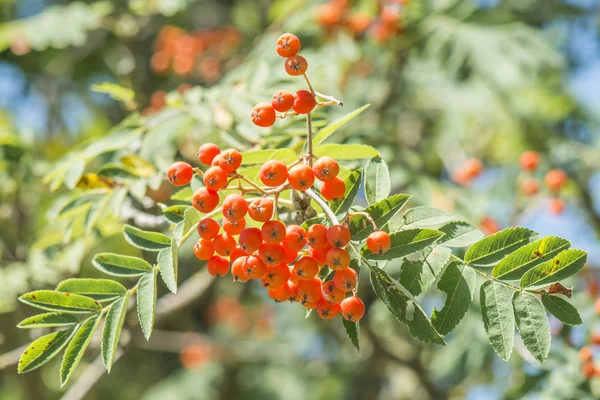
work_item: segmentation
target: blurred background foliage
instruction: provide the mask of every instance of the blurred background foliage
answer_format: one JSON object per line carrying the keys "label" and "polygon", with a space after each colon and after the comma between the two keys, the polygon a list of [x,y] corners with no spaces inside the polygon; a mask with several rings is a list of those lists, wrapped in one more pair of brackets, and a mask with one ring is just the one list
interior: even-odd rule
{"label": "blurred background foliage", "polygon": [[[522,398],[599,399],[600,381],[582,367],[578,349],[590,343],[594,357],[600,354],[600,321],[592,305],[598,294],[600,210],[599,142],[600,44],[598,29],[600,3],[596,0],[321,0],[130,0],[114,1],[6,0],[0,3],[0,370],[0,399],[112,398],[243,399],[469,399]],[[34,288],[49,288],[68,276],[96,276],[88,261],[96,251],[131,252],[119,233],[124,222],[157,231],[169,227],[160,210],[173,193],[164,181],[164,170],[174,159],[194,160],[198,145],[210,141],[243,149],[284,148],[305,132],[301,121],[285,121],[268,130],[254,128],[248,116],[253,105],[280,89],[295,90],[304,83],[286,75],[274,50],[275,39],[285,30],[299,35],[315,88],[343,100],[345,105],[315,116],[317,128],[367,103],[372,105],[335,136],[335,142],[371,144],[378,148],[390,167],[394,191],[414,194],[412,205],[429,205],[457,214],[488,232],[519,223],[546,235],[559,234],[589,253],[589,265],[571,286],[586,325],[572,329],[554,321],[552,354],[543,367],[527,355],[521,343],[507,365],[496,357],[489,346],[476,310],[463,320],[445,348],[430,348],[414,341],[375,298],[366,284],[360,287],[369,311],[363,320],[360,357],[346,339],[340,321],[325,323],[287,304],[273,305],[257,288],[237,286],[228,281],[207,282],[193,275],[201,267],[189,248],[181,252],[181,280],[193,276],[176,297],[166,296],[159,307],[156,332],[148,344],[135,328],[127,336],[124,354],[109,377],[95,371],[93,358],[85,359],[67,393],[55,380],[58,364],[18,377],[15,365],[23,345],[32,339],[14,326],[30,312],[16,303],[16,296]],[[541,175],[552,167],[566,170],[571,180],[562,195],[567,208],[557,216],[548,211],[549,191],[527,198],[520,193],[519,155],[527,149],[542,153]],[[452,180],[471,159],[481,160],[486,170],[470,182]],[[428,310],[443,303],[443,296],[426,293],[420,299]]]}

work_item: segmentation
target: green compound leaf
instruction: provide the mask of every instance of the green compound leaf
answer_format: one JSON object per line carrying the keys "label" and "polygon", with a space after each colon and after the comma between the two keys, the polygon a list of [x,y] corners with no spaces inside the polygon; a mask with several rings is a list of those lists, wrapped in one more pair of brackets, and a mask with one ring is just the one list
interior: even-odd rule
{"label": "green compound leaf", "polygon": [[141,328],[147,341],[150,338],[154,324],[157,295],[157,284],[156,280],[157,276],[157,271],[156,269],[152,272],[148,273],[141,277],[138,284],[137,307],[138,314]]}
{"label": "green compound leaf", "polygon": [[556,236],[550,236],[535,241],[515,251],[500,261],[494,268],[492,272],[492,276],[497,279],[508,280],[518,280],[529,270],[535,266],[552,258],[564,250],[570,248],[570,241]]}
{"label": "green compound leaf", "polygon": [[164,209],[163,212],[164,217],[169,221],[176,224],[184,220],[184,215],[186,211],[191,206],[183,205],[175,205]]}
{"label": "green compound leaf", "polygon": [[335,121],[317,132],[313,139],[313,146],[317,146],[319,145],[328,138],[339,129],[356,117],[370,106],[370,103],[357,109]]}
{"label": "green compound leaf", "polygon": [[178,267],[178,253],[177,242],[173,239],[171,247],[163,249],[158,253],[157,262],[159,266],[161,278],[169,290],[173,293],[177,293]]}
{"label": "green compound leaf", "polygon": [[461,263],[454,261],[447,266],[438,283],[437,287],[447,295],[446,301],[444,307],[439,311],[434,308],[431,319],[433,325],[440,334],[444,336],[451,332],[455,328],[465,315],[469,309],[474,296],[476,281],[476,274],[474,270]]}
{"label": "green compound leaf", "polygon": [[537,235],[534,231],[521,227],[511,227],[503,230],[487,237],[472,245],[467,251],[464,258],[466,264],[476,266],[487,267],[495,264],[507,255],[519,248],[529,243],[532,238]]}
{"label": "green compound leaf", "polygon": [[359,323],[357,322],[352,322],[345,319],[342,320],[344,321],[342,321],[348,337],[358,352],[360,353],[359,339],[360,337]]}
{"label": "green compound leaf", "polygon": [[480,293],[480,303],[483,322],[491,346],[501,359],[508,361],[512,352],[514,343],[515,319],[512,304],[512,292],[507,287],[500,283],[492,281],[487,281],[481,286]]}
{"label": "green compound leaf", "polygon": [[123,228],[123,234],[128,243],[136,247],[144,250],[157,252],[164,248],[171,246],[171,239],[166,235],[156,232],[144,231],[130,225],[125,225]]}
{"label": "green compound leaf", "polygon": [[541,302],[534,295],[524,292],[514,292],[513,302],[516,324],[524,344],[530,353],[539,361],[543,363],[549,354],[551,338],[550,328],[545,309]]}
{"label": "green compound leaf", "polygon": [[403,257],[424,249],[436,241],[444,235],[442,232],[430,229],[410,229],[397,232],[390,235],[391,243],[390,249],[386,253],[380,254],[372,253],[365,244],[361,250],[361,253],[365,258],[375,260],[391,260]]}
{"label": "green compound leaf", "polygon": [[426,206],[420,206],[407,210],[403,217],[404,223],[406,228],[425,228],[438,227],[443,225],[456,219],[454,216],[444,211],[434,208]]}
{"label": "green compound leaf", "polygon": [[113,300],[124,295],[127,290],[123,285],[115,281],[106,279],[73,278],[60,282],[55,291],[72,293],[86,296],[101,302]]}
{"label": "green compound leaf", "polygon": [[[395,216],[411,197],[410,195],[404,194],[395,194],[386,199],[376,203],[364,210],[367,213],[371,216],[378,228],[383,227],[389,220]],[[350,229],[352,237],[352,240],[361,241],[367,238],[369,234],[373,232],[373,226],[364,215],[357,215],[352,218],[350,222]]]}
{"label": "green compound leaf", "polygon": [[382,158],[378,156],[371,159],[367,164],[365,168],[365,175],[364,179],[365,189],[365,193],[368,204],[371,205],[383,200],[389,196],[391,189],[391,184],[388,166]]}
{"label": "green compound leaf", "polygon": [[474,243],[483,238],[484,234],[478,229],[463,221],[452,221],[437,229],[445,234],[438,242],[439,245],[454,248],[461,248],[469,246]]}
{"label": "green compound leaf", "polygon": [[152,270],[152,266],[146,261],[137,257],[127,256],[110,253],[100,253],[95,255],[94,259],[92,260],[92,264],[98,269],[103,272],[110,275],[122,277],[133,277],[140,276],[147,272]]}
{"label": "green compound leaf", "polygon": [[290,162],[294,160],[298,157],[297,153],[293,150],[289,148],[284,148],[280,149],[267,149],[250,151],[242,153],[243,159],[243,165],[262,164],[270,160],[278,160],[284,163]]}
{"label": "green compound leaf", "polygon": [[571,325],[578,325],[582,324],[581,318],[576,308],[564,299],[558,296],[542,294],[541,298],[544,306],[550,313],[560,321],[566,324]]}
{"label": "green compound leaf", "polygon": [[338,160],[356,160],[370,158],[379,156],[379,151],[372,146],[361,144],[324,144],[314,148],[314,153],[317,157],[326,156],[324,155],[330,156]]}
{"label": "green compound leaf", "polygon": [[550,260],[538,265],[524,274],[520,281],[521,288],[539,287],[548,285],[565,279],[577,273],[584,266],[587,259],[587,252],[575,249],[567,249]]}
{"label": "green compound leaf", "polygon": [[46,290],[39,290],[22,295],[19,300],[24,303],[34,307],[50,311],[54,311],[68,313],[78,313],[99,312],[102,306],[95,300],[91,298],[75,294]]}
{"label": "green compound leaf", "polygon": [[83,356],[101,319],[101,314],[98,314],[89,318],[83,322],[73,337],[73,338],[67,347],[61,365],[60,378],[61,386],[64,386],[67,382]]}
{"label": "green compound leaf", "polygon": [[330,209],[337,215],[345,214],[350,208],[353,205],[361,185],[362,172],[361,168],[351,173],[344,181],[346,185],[346,191],[342,199],[331,202]]}
{"label": "green compound leaf", "polygon": [[106,317],[105,325],[103,330],[101,344],[101,352],[104,364],[108,372],[110,372],[117,349],[126,313],[129,300],[129,291],[125,296],[115,302],[111,305]]}
{"label": "green compound leaf", "polygon": [[418,296],[430,287],[437,279],[450,259],[451,253],[451,249],[444,247],[435,247],[424,260],[404,260],[401,266],[399,278],[399,282],[414,296]]}
{"label": "green compound leaf", "polygon": [[57,313],[43,313],[25,319],[16,326],[23,329],[40,328],[60,327],[67,326],[71,326],[79,323],[79,319],[75,316],[71,314]]}
{"label": "green compound leaf", "polygon": [[54,332],[37,339],[28,346],[21,356],[18,366],[18,373],[24,373],[29,372],[45,364],[58,354],[70,340],[79,326],[74,326],[67,330]]}

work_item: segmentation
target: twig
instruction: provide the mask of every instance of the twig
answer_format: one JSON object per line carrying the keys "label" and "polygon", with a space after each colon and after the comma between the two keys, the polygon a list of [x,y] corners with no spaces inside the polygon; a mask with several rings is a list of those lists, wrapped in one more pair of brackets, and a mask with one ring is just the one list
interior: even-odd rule
{"label": "twig", "polygon": [[23,346],[19,347],[1,355],[0,356],[0,370],[1,370],[10,366],[17,364],[22,353],[27,349],[28,345]]}
{"label": "twig", "polygon": [[318,196],[312,189],[309,189],[304,192],[305,193],[319,204],[319,205],[323,210],[326,215],[332,224],[336,225],[340,224],[337,218],[333,212],[325,202],[325,201]]}

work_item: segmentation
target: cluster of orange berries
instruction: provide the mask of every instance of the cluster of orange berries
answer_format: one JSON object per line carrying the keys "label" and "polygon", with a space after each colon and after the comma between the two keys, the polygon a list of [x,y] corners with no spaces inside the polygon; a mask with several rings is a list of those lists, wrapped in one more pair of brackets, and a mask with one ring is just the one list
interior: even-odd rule
{"label": "cluster of orange berries", "polygon": [[230,27],[224,27],[202,32],[189,33],[178,27],[167,25],[160,30],[154,45],[154,52],[151,58],[151,69],[158,74],[163,74],[171,70],[178,76],[189,76],[195,73],[207,81],[214,81],[220,78],[223,63],[242,42],[242,37],[239,31]]}
{"label": "cluster of orange berries", "polygon": [[[582,373],[586,379],[590,379],[594,377],[600,377],[600,368],[594,364],[594,357],[592,347],[587,345],[580,349],[579,354],[580,361],[582,362]],[[591,345],[596,346],[600,345],[600,333],[596,332],[590,336],[590,341]]]}
{"label": "cluster of orange berries", "polygon": [[315,19],[329,34],[338,29],[347,29],[354,35],[358,37],[367,33],[379,43],[385,42],[402,33],[402,16],[404,4],[409,0],[385,0],[379,1],[378,8],[378,15],[375,17],[369,13],[359,11],[354,13],[350,8],[349,0],[330,0],[330,1],[315,8]]}
{"label": "cluster of orange berries", "polygon": [[[541,186],[539,182],[533,175],[538,169],[541,159],[539,153],[532,151],[526,151],[520,155],[520,166],[527,175],[521,181],[520,187],[523,194],[527,196],[533,196],[539,193]],[[552,169],[545,174],[544,181],[553,196],[548,203],[548,210],[553,215],[561,214],[565,208],[565,201],[559,197],[560,191],[565,187],[568,182],[568,176],[562,169]]]}

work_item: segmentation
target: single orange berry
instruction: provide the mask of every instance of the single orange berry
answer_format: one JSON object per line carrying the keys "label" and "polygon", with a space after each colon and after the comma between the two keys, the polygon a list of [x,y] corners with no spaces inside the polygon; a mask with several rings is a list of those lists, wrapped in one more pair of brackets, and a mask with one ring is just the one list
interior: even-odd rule
{"label": "single orange berry", "polygon": [[270,289],[277,289],[282,287],[288,282],[290,275],[290,270],[286,264],[280,264],[268,267],[267,271],[262,280],[263,287]]}
{"label": "single orange berry", "polygon": [[298,292],[298,288],[297,284],[291,281],[289,281],[284,285],[284,289],[288,298],[287,299],[291,302],[295,302],[299,300]]}
{"label": "single orange berry", "polygon": [[210,166],[219,166],[219,163],[221,158],[221,154],[217,154],[213,159],[210,164]]}
{"label": "single orange berry", "polygon": [[533,172],[538,168],[540,161],[540,156],[538,152],[532,151],[526,151],[521,154],[519,163],[522,169],[528,171]]}
{"label": "single orange berry", "polygon": [[244,265],[246,260],[249,256],[243,256],[233,260],[231,268],[231,273],[233,277],[234,282],[245,282],[249,280],[249,278],[246,273],[244,269]]}
{"label": "single orange berry", "polygon": [[383,254],[389,250],[391,245],[391,239],[388,233],[383,231],[378,231],[370,234],[366,240],[367,248],[372,252],[376,254]]}
{"label": "single orange berry", "polygon": [[268,199],[260,197],[254,200],[249,204],[248,211],[249,217],[258,222],[266,222],[272,219],[274,206],[272,201]]}
{"label": "single orange berry", "polygon": [[258,254],[260,258],[267,266],[271,266],[276,265],[282,262],[285,256],[285,248],[280,244],[268,243],[264,243],[260,245],[258,250]]}
{"label": "single orange berry", "polygon": [[229,257],[230,261],[233,262],[239,258],[242,257],[250,255],[241,249],[242,248],[236,247],[231,253]]}
{"label": "single orange berry", "polygon": [[242,250],[249,254],[251,254],[258,250],[262,243],[262,239],[261,230],[254,227],[244,229],[239,236],[239,245]]}
{"label": "single orange berry", "polygon": [[332,248],[328,245],[322,249],[318,249],[310,248],[309,252],[309,256],[316,260],[320,265],[326,265],[327,263],[327,252]]}
{"label": "single orange berry", "polygon": [[194,253],[197,258],[204,261],[208,260],[213,256],[215,251],[213,241],[204,239],[199,239],[195,244],[194,249]]}
{"label": "single orange berry", "polygon": [[591,348],[588,346],[583,346],[579,351],[579,359],[583,362],[589,362],[593,360],[593,354]]}
{"label": "single orange berry", "polygon": [[230,220],[226,218],[222,220],[222,226],[224,231],[230,235],[234,236],[238,235],[244,230],[246,226],[246,222],[244,218],[239,219],[235,220]]}
{"label": "single orange berry", "polygon": [[480,223],[482,229],[486,235],[490,235],[499,231],[501,228],[499,224],[495,219],[490,216],[486,215],[485,215],[481,218]]}
{"label": "single orange berry", "polygon": [[297,36],[293,34],[289,33],[284,33],[278,38],[276,46],[276,50],[278,54],[282,57],[289,57],[297,54],[301,47],[301,43]]}
{"label": "single orange berry", "polygon": [[170,167],[167,173],[167,176],[170,183],[175,186],[183,186],[188,184],[191,180],[193,176],[193,170],[190,164],[183,162],[174,162]]}
{"label": "single orange berry", "polygon": [[289,280],[293,283],[297,285],[300,280],[300,277],[299,277],[294,269],[292,269],[290,274],[290,278]]}
{"label": "single orange berry", "polygon": [[204,174],[203,180],[206,188],[216,191],[223,188],[227,185],[228,177],[228,173],[222,168],[218,166],[213,166],[208,169]]}
{"label": "single orange berry", "polygon": [[283,286],[275,289],[269,289],[268,292],[269,297],[275,301],[276,302],[284,302],[288,300],[288,296]]}
{"label": "single orange berry", "polygon": [[238,150],[234,149],[228,149],[224,151],[219,155],[219,166],[228,173],[233,173],[238,169],[242,162],[242,155]]}
{"label": "single orange berry", "polygon": [[216,191],[202,187],[196,190],[193,194],[192,199],[192,204],[194,208],[203,213],[208,213],[214,210],[217,206],[219,202],[219,196]]}
{"label": "single orange berry", "polygon": [[285,112],[289,111],[292,107],[294,102],[294,98],[293,94],[287,91],[281,90],[273,94],[272,101],[272,105],[275,110],[281,112]]}
{"label": "single orange berry", "polygon": [[229,194],[224,200],[222,206],[222,211],[223,215],[226,219],[233,220],[238,220],[244,218],[248,210],[248,205],[245,199],[241,195],[237,194]]}
{"label": "single orange berry", "polygon": [[249,279],[262,279],[265,274],[266,274],[267,270],[267,266],[258,256],[252,255],[246,258],[243,265],[244,270]]}
{"label": "single orange berry", "polygon": [[322,299],[323,298],[319,298],[319,299],[312,301],[303,301],[300,299],[301,302],[303,307],[307,309],[316,309],[319,303]]}
{"label": "single orange berry", "polygon": [[298,252],[289,249],[284,246],[285,252],[283,263],[284,263],[288,265],[293,264],[296,259],[298,256]]}
{"label": "single orange berry", "polygon": [[197,230],[199,235],[202,239],[214,239],[217,235],[220,229],[219,225],[214,219],[210,218],[205,218],[200,220],[197,226]]}
{"label": "single orange berry", "polygon": [[365,306],[361,299],[356,296],[346,297],[340,304],[342,314],[345,319],[352,322],[357,322],[364,316],[365,310]]}
{"label": "single orange berry", "polygon": [[300,251],[306,245],[307,239],[307,233],[304,229],[297,225],[289,225],[286,229],[286,234],[284,239],[283,244],[285,248],[296,252]]}
{"label": "single orange berry", "polygon": [[206,165],[210,165],[215,157],[220,154],[221,150],[216,144],[211,143],[207,143],[199,147],[197,154],[198,159],[202,164]]}
{"label": "single orange berry", "polygon": [[307,240],[308,244],[311,248],[319,250],[320,249],[326,249],[329,245],[326,236],[328,229],[323,225],[319,224],[315,224],[310,226],[307,232]]}
{"label": "single orange berry", "polygon": [[288,175],[288,171],[286,165],[280,161],[276,160],[270,160],[261,166],[259,173],[260,180],[267,186],[271,187],[275,187],[279,186],[283,184],[287,181]]}
{"label": "single orange berry", "polygon": [[348,19],[347,24],[348,27],[354,35],[359,35],[365,32],[370,26],[372,21],[372,17],[367,13],[363,13],[359,12],[351,15]]}
{"label": "single orange berry", "polygon": [[322,288],[321,281],[317,276],[307,280],[301,280],[297,283],[298,287],[298,294],[300,298],[303,303],[307,302],[316,301],[322,297]]}
{"label": "single orange berry", "polygon": [[548,210],[551,215],[559,215],[563,213],[566,207],[565,201],[559,198],[551,198],[549,201],[548,206]]}
{"label": "single orange berry", "polygon": [[331,281],[324,282],[322,286],[322,295],[324,299],[330,302],[335,304],[339,304],[346,296],[346,292],[338,288],[335,284],[333,280],[329,280]]}
{"label": "single orange berry", "polygon": [[207,269],[209,273],[213,276],[218,277],[226,275],[229,269],[229,263],[227,259],[218,255],[214,255],[208,260],[207,265]]}
{"label": "single orange berry", "polygon": [[332,319],[339,314],[341,308],[339,304],[335,304],[331,303],[325,299],[320,299],[317,305],[317,312],[322,319]]}
{"label": "single orange berry", "polygon": [[554,191],[558,191],[566,185],[568,178],[567,174],[563,170],[557,169],[553,169],[546,174],[545,179],[546,184],[550,189]]}
{"label": "single orange berry", "polygon": [[341,270],[349,267],[350,261],[350,256],[347,250],[343,249],[335,248],[331,248],[326,255],[327,264],[331,270]]}
{"label": "single orange berry", "polygon": [[344,197],[346,190],[346,186],[344,181],[337,177],[336,177],[331,180],[323,183],[321,190],[321,194],[326,200],[331,201],[342,199]]}
{"label": "single orange berry", "polygon": [[299,76],[304,74],[307,70],[308,66],[307,60],[303,57],[299,55],[295,55],[289,57],[285,60],[284,65],[285,70],[289,75],[294,76]]}
{"label": "single orange berry", "polygon": [[538,181],[536,179],[532,178],[526,178],[521,184],[521,191],[524,195],[528,196],[532,196],[538,193],[540,189],[540,185]]}
{"label": "single orange berry", "polygon": [[333,281],[337,288],[345,292],[353,291],[356,287],[358,276],[355,270],[351,268],[347,268],[335,271]]}
{"label": "single orange berry", "polygon": [[308,256],[304,256],[297,261],[293,269],[299,279],[303,280],[310,279],[316,276],[319,271],[319,266],[317,262],[313,258]]}
{"label": "single orange berry", "polygon": [[349,230],[346,226],[340,225],[335,225],[327,229],[326,236],[327,241],[329,245],[335,248],[344,248],[349,242],[351,238],[351,234]]}
{"label": "single orange berry", "polygon": [[263,224],[261,230],[262,238],[265,243],[281,243],[285,237],[286,231],[285,225],[281,222],[276,220],[272,220]]}
{"label": "single orange berry", "polygon": [[305,90],[299,90],[294,95],[294,103],[292,108],[296,113],[301,114],[308,114],[314,109],[317,104],[315,97],[309,92]]}
{"label": "single orange berry", "polygon": [[265,103],[259,103],[252,109],[251,116],[252,122],[256,125],[260,127],[269,127],[273,125],[276,120],[276,113],[274,108],[271,104]]}
{"label": "single orange berry", "polygon": [[327,156],[321,156],[313,165],[313,171],[316,178],[324,182],[328,182],[338,176],[339,170],[339,165],[333,157]]}
{"label": "single orange berry", "polygon": [[300,191],[304,191],[312,187],[315,178],[312,169],[308,165],[304,164],[300,164],[293,167],[289,170],[289,182],[291,187],[296,190]]}
{"label": "single orange berry", "polygon": [[222,233],[224,234],[217,235],[213,242],[214,242],[214,248],[217,253],[222,256],[229,256],[236,248],[237,244],[235,240],[232,236],[227,233]]}

